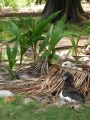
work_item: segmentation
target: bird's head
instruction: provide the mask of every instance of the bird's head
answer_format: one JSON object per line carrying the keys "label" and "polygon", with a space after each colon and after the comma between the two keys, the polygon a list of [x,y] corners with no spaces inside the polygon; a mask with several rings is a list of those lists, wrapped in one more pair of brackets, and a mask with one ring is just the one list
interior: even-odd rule
{"label": "bird's head", "polygon": [[74,82],[74,79],[71,73],[69,72],[65,72],[62,77],[63,78],[61,78],[56,82],[64,81],[72,83]]}

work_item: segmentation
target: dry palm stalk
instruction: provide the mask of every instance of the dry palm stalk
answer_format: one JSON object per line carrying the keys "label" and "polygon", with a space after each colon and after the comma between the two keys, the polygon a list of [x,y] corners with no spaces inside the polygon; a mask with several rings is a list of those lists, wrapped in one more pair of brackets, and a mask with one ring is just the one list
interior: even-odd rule
{"label": "dry palm stalk", "polygon": [[[78,90],[80,90],[80,92],[85,93],[90,89],[89,86],[89,81],[87,84],[87,80],[86,82],[88,75],[90,77],[88,73],[80,71],[67,68],[60,68],[58,71],[54,72],[54,74],[53,73],[51,77],[49,73],[52,73],[50,72],[52,71],[48,72],[49,76],[48,75],[45,81],[44,81],[42,85],[43,85],[43,88],[42,93],[43,91],[45,95],[45,89],[47,94],[47,92],[51,93],[55,91],[60,91],[61,90],[63,85],[61,84],[64,82],[60,82],[57,86],[56,80],[57,82],[58,78],[60,78],[64,72],[68,71],[71,72],[72,75],[74,75],[75,85]],[[54,67],[51,69],[53,72]],[[53,80],[54,80],[54,84],[53,85]],[[54,75],[54,79],[53,78]],[[58,73],[60,74],[57,74]]]}
{"label": "dry palm stalk", "polygon": [[28,72],[31,73],[38,73],[42,75],[43,73],[44,75],[47,69],[47,60],[46,59],[44,60],[38,62],[38,60],[36,64],[35,64],[30,68],[28,68]]}
{"label": "dry palm stalk", "polygon": [[[10,80],[7,85],[3,86],[2,89],[6,89],[10,90],[15,93],[24,93],[28,95],[34,95],[41,96],[46,95],[46,96],[48,95],[49,96],[53,94],[54,92],[56,96],[57,94],[58,96],[58,94],[61,90],[63,86],[63,84],[64,82],[57,83],[57,79],[58,81],[64,73],[64,72],[68,71],[74,76],[75,86],[80,92],[86,94],[90,89],[90,77],[89,73],[73,69],[60,67],[57,65],[52,65],[49,69],[47,73],[47,75],[46,73],[43,77],[39,78],[41,77],[34,79],[36,78],[30,78],[29,80],[29,78],[25,80],[20,80],[20,81],[18,80],[10,82]],[[32,71],[34,71],[38,73],[39,72],[37,70],[41,71],[40,70],[40,67],[38,67],[39,68],[38,70],[37,67],[36,67],[35,66],[35,71],[33,67]],[[41,67],[41,64],[40,65]]]}

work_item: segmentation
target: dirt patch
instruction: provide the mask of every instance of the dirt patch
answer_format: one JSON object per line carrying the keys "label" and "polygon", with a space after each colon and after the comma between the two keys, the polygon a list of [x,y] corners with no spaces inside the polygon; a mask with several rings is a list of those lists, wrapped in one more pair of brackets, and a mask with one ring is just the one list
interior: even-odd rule
{"label": "dirt patch", "polygon": [[[70,39],[71,38],[65,37],[62,39],[61,40],[57,45],[57,47],[70,46],[72,46]],[[78,46],[84,46],[88,44],[90,40],[90,38],[85,37],[87,36],[82,36],[79,42]]]}
{"label": "dirt patch", "polygon": [[83,6],[84,11],[90,13],[90,3],[82,3],[82,8]]}
{"label": "dirt patch", "polygon": [[44,7],[44,4],[36,6],[33,6],[33,5],[29,7],[24,8],[20,8],[15,11],[10,7],[4,7],[4,8],[0,10],[0,17],[12,17],[16,15],[26,16],[27,15],[39,16],[41,13]]}
{"label": "dirt patch", "polygon": [[[9,17],[17,15],[21,15],[24,16],[28,15],[32,15],[36,16],[41,15],[41,13],[45,5],[45,4],[40,5],[36,5],[36,6],[32,4],[30,7],[20,8],[15,11],[10,7],[5,7],[0,10],[0,17]],[[88,3],[82,3],[82,6],[85,12],[86,12],[90,15],[90,4]],[[90,18],[90,16],[88,17]]]}

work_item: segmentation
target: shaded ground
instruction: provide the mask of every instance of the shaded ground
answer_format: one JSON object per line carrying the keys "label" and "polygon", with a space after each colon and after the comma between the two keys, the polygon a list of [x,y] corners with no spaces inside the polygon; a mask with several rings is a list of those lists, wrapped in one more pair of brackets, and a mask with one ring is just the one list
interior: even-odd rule
{"label": "shaded ground", "polygon": [[4,7],[4,8],[0,10],[0,17],[11,17],[17,15],[24,16],[31,15],[36,16],[40,15],[44,7],[44,3],[43,5],[40,5],[36,6],[32,5],[29,7],[24,8],[20,8],[15,11],[10,7]]}
{"label": "shaded ground", "polygon": [[[44,4],[35,6],[34,4],[30,4],[32,5],[29,7],[24,8],[20,8],[15,11],[10,7],[6,7],[1,9],[0,12],[0,17],[5,17],[10,16],[8,17],[13,16],[14,16],[18,14],[19,15],[23,15],[21,16],[25,15],[23,16],[28,15],[40,15],[40,14],[42,11],[45,5]],[[89,14],[90,15],[90,5],[89,3],[82,3],[83,8],[85,12],[89,13]],[[90,18],[90,16],[89,15],[89,18]]]}
{"label": "shaded ground", "polygon": [[[64,38],[59,42],[57,46],[59,47],[60,45],[60,47],[67,46],[71,46],[72,45],[69,38],[67,37]],[[90,39],[90,38],[88,38],[85,36],[81,37],[81,38],[79,42],[78,46],[84,46],[89,43]]]}

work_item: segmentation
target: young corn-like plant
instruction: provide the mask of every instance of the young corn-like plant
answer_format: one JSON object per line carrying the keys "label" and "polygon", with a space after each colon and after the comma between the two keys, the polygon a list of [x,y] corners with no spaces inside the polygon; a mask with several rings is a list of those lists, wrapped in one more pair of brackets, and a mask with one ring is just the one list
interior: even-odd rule
{"label": "young corn-like plant", "polygon": [[[48,63],[50,63],[52,59],[58,59],[58,55],[56,54],[55,53],[55,49],[56,45],[62,38],[66,36],[73,35],[73,33],[68,33],[66,30],[64,33],[65,21],[65,14],[57,23],[55,26],[51,26],[50,30],[47,32],[47,36],[46,37],[43,41],[40,47],[39,53],[40,52],[41,53],[42,52],[41,58],[40,56],[41,59],[44,58],[48,57]],[[48,47],[48,49],[45,48]],[[41,51],[45,51],[43,52]]]}
{"label": "young corn-like plant", "polygon": [[[37,23],[39,24],[35,25],[36,21],[35,23],[34,19],[31,19],[31,29],[26,33],[22,35],[20,30],[16,24],[10,20],[8,20],[9,28],[9,29],[16,37],[17,39],[19,37],[20,38],[19,41],[21,54],[20,52],[20,66],[22,64],[23,56],[29,46],[32,46],[35,52],[36,50],[37,44],[39,40],[43,40],[45,38],[41,35],[43,34],[45,29],[48,24],[49,23],[61,12],[57,12],[51,15],[51,16],[46,19],[40,19]],[[14,42],[16,39],[13,39]]]}
{"label": "young corn-like plant", "polygon": [[12,79],[15,79],[15,77],[12,70],[13,66],[15,65],[17,53],[18,53],[18,46],[19,38],[18,38],[14,45],[12,51],[10,48],[7,42],[6,44],[6,48],[7,56],[9,64],[6,69],[7,69],[8,73],[11,75]]}
{"label": "young corn-like plant", "polygon": [[78,50],[78,44],[82,35],[90,29],[90,26],[88,27],[81,32],[77,37],[76,35],[77,39],[74,38],[74,36],[70,36],[70,38],[72,45],[71,50],[70,48],[69,52],[72,51],[72,54],[75,54],[77,62],[78,60],[78,59],[77,55],[79,51]]}
{"label": "young corn-like plant", "polygon": [[12,69],[16,62],[16,58],[18,51],[18,45],[19,41],[21,38],[21,32],[19,28],[18,30],[18,27],[9,19],[7,19],[7,21],[9,28],[8,26],[9,31],[10,31],[16,36],[15,43],[11,51],[11,47],[10,49],[9,44],[7,41],[6,46],[6,48],[7,56],[9,64],[6,69],[7,69],[7,70],[11,76],[13,80],[14,78],[15,80],[15,77],[13,73]]}

